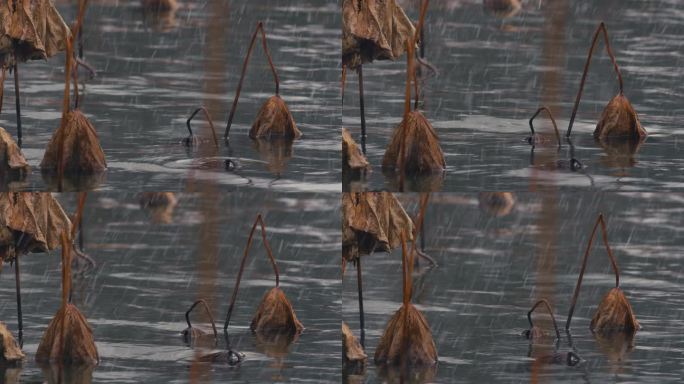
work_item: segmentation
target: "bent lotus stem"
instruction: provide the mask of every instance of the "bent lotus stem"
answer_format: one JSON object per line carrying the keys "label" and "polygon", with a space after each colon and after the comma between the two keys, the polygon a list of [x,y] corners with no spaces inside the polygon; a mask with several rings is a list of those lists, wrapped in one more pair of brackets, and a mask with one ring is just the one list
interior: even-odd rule
{"label": "bent lotus stem", "polygon": [[529,311],[527,315],[529,324],[530,324],[530,328],[534,327],[531,315],[539,305],[543,305],[547,310],[552,320],[553,325],[555,330],[557,339],[560,339],[560,334],[555,317],[550,305],[546,299],[542,299],[537,301]]}
{"label": "bent lotus stem", "polygon": [[[412,40],[412,49],[414,49],[418,41],[420,41],[420,57],[423,58],[424,56],[424,23],[427,10],[429,4],[429,0],[422,0],[421,3],[420,15],[418,24]],[[414,66],[411,70],[413,77],[415,92],[414,109],[418,109],[419,97],[419,88]],[[407,54],[414,54],[416,53],[411,53],[407,52]]]}
{"label": "bent lotus stem", "polygon": [[595,47],[599,37],[602,33],[604,39],[606,50],[611,60],[618,79],[620,94],[623,94],[623,82],[620,70],[615,57],[611,49],[608,33],[604,22],[601,22],[598,27],[593,37],[591,46],[589,50],[588,56],[584,66],[583,74],[580,82],[580,86],[576,97],[575,102],[566,135],[566,137],[570,137],[575,118],[577,113],[582,94]]}
{"label": "bent lotus stem", "polygon": [[619,270],[616,261],[608,243],[607,234],[607,229],[603,215],[600,213],[593,228],[592,233],[589,239],[587,247],[584,254],[581,269],[571,303],[565,328],[569,330],[572,318],[579,294],[583,278],[584,273],[586,269],[587,262],[597,230],[600,224],[602,234],[602,238],[615,276],[615,287],[619,289]]}
{"label": "bent lotus stem", "polygon": [[218,148],[219,146],[217,137],[214,125],[210,115],[207,109],[203,105],[195,110],[187,120],[186,122],[187,128],[189,132],[189,139],[191,140],[193,136],[193,132],[191,126],[191,122],[197,114],[201,111],[204,115],[209,124],[212,131],[213,139],[216,147]]}
{"label": "bent lotus stem", "polygon": [[404,286],[404,304],[409,304],[412,294],[412,278],[416,249],[416,243],[415,238],[420,231],[424,220],[426,209],[429,199],[430,193],[422,193],[420,199],[420,208],[419,215],[416,221],[413,234],[414,238],[407,259],[405,255],[406,247],[406,239],[409,235],[402,232],[402,263],[407,262],[407,266],[403,267],[405,275],[406,274]]}
{"label": "bent lotus stem", "polygon": [[532,135],[530,141],[532,143],[534,139],[535,134],[536,134],[533,126],[533,122],[536,117],[543,111],[547,112],[548,115],[553,125],[559,149],[562,146],[560,136],[556,121],[550,109],[545,106],[541,106],[533,115],[529,120],[529,124]]}
{"label": "bent lotus stem", "polygon": [[73,217],[72,221],[72,225],[70,233],[70,240],[74,239],[76,234],[77,229],[80,228],[80,224],[82,220],[83,212],[87,196],[87,192],[82,192],[78,194],[77,209]]}
{"label": "bent lotus stem", "polygon": [[275,95],[279,97],[279,78],[268,47],[266,34],[263,26],[263,22],[259,21],[253,34],[242,69],[241,75],[236,92],[235,96],[229,116],[224,136],[224,140],[228,140],[229,133],[237,106],[246,72],[253,49],[259,32],[261,32],[262,41],[262,45],[273,74],[275,83]]}
{"label": "bent lotus stem", "polygon": [[218,334],[213,315],[208,305],[204,299],[199,299],[192,304],[190,308],[186,311],[185,316],[186,321],[189,329],[193,327],[190,320],[190,314],[194,309],[197,305],[202,304],[211,322],[214,334],[214,338],[218,340]]}
{"label": "bent lotus stem", "polygon": [[78,56],[75,60],[77,64],[86,69],[90,74],[91,78],[93,78],[97,76],[97,72],[95,68],[86,61],[83,59],[79,57]]}
{"label": "bent lotus stem", "polygon": [[266,237],[266,231],[264,222],[261,214],[258,214],[250,232],[245,250],[241,262],[239,271],[226,317],[226,320],[224,326],[224,332],[227,332],[227,330],[237,297],[241,280],[249,250],[250,250],[254,233],[258,224],[260,225],[261,229],[262,240],[275,274],[276,282],[275,288],[279,288],[279,271],[269,243]]}

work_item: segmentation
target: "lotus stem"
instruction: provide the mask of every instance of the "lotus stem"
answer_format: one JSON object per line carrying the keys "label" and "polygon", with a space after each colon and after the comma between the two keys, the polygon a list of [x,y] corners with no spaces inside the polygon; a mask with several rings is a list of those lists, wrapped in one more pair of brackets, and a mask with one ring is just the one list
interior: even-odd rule
{"label": "lotus stem", "polygon": [[191,122],[197,114],[201,111],[204,115],[209,124],[212,131],[213,138],[216,148],[219,148],[218,140],[217,137],[214,124],[208,111],[203,105],[195,110],[187,120],[186,122],[187,128],[189,132],[189,142],[192,142],[193,132],[191,128]]}
{"label": "lotus stem", "polygon": [[0,114],[2,111],[4,96],[4,84],[6,77],[6,73],[7,69],[3,66],[1,70],[0,85]]}
{"label": "lotus stem", "polygon": [[530,143],[533,144],[535,133],[534,129],[533,124],[534,119],[543,111],[547,112],[548,115],[553,125],[555,133],[557,140],[558,148],[562,147],[560,136],[556,121],[550,109],[545,106],[541,106],[532,116],[529,121],[530,130],[532,135],[530,139]]}
{"label": "lotus stem", "polygon": [[72,220],[72,225],[70,235],[70,240],[74,240],[76,233],[78,227],[79,229],[83,214],[83,212],[87,196],[87,192],[82,192],[78,194],[77,208]]}
{"label": "lotus stem", "polygon": [[18,143],[21,148],[22,136],[21,113],[20,100],[19,76],[18,69],[18,64],[19,63],[15,62],[14,67],[14,71],[15,95],[15,104],[17,123],[17,127]]}
{"label": "lotus stem", "polygon": [[266,237],[266,231],[264,222],[261,214],[258,214],[250,232],[241,262],[238,275],[226,317],[226,320],[224,326],[224,332],[227,332],[227,330],[237,297],[241,280],[249,250],[250,250],[254,233],[258,224],[260,224],[261,228],[262,239],[275,274],[276,282],[276,288],[279,287],[279,271],[269,243]]}
{"label": "lotus stem", "polygon": [[279,96],[279,78],[267,44],[267,38],[263,26],[263,22],[259,21],[256,26],[256,28],[252,36],[249,48],[243,64],[241,75],[236,92],[235,96],[229,116],[224,136],[224,140],[228,140],[230,130],[237,106],[246,72],[252,52],[253,51],[258,33],[261,32],[262,40],[262,45],[273,74],[275,83],[275,92],[276,96]]}
{"label": "lotus stem", "polygon": [[16,298],[17,306],[18,328],[18,335],[20,343],[23,345],[23,318],[21,296],[20,271],[19,261],[20,257],[17,255],[14,260],[15,274],[15,280]]}
{"label": "lotus stem", "polygon": [[363,65],[359,65],[357,70],[358,74],[359,88],[359,100],[361,123],[361,136],[362,150],[365,156],[366,152],[366,136],[367,138],[366,129],[365,107],[364,92],[363,69]]}
{"label": "lotus stem", "polygon": [[413,57],[415,54],[415,47],[418,41],[420,41],[420,58],[424,57],[424,47],[423,43],[424,33],[424,24],[428,6],[429,4],[429,0],[422,0],[421,3],[420,16],[418,24],[414,35],[411,44],[411,50],[407,51],[407,55],[411,56],[411,62],[409,70],[410,70],[413,77],[415,92],[414,109],[418,109],[419,99],[419,88],[417,79],[416,74],[416,68],[413,62]]}
{"label": "lotus stem", "polygon": [[77,57],[76,59],[75,57],[76,64],[79,65],[84,68],[90,73],[90,77],[93,78],[97,76],[97,72],[95,68],[86,61],[84,59]]}
{"label": "lotus stem", "polygon": [[213,315],[208,305],[204,299],[199,299],[193,303],[189,309],[185,312],[185,318],[189,328],[193,328],[192,327],[190,319],[190,314],[198,304],[202,304],[211,322],[213,331],[214,332],[214,336],[217,341],[218,335]]}
{"label": "lotus stem", "polygon": [[592,57],[596,44],[601,32],[604,38],[606,50],[611,60],[614,67],[614,70],[618,78],[620,94],[623,94],[623,82],[620,70],[615,57],[611,49],[608,33],[604,22],[601,22],[596,30],[592,40],[587,59],[585,63],[583,73],[570,120],[568,128],[566,133],[566,137],[570,137],[575,118],[577,113],[584,86],[588,73]]}
{"label": "lotus stem", "polygon": [[572,318],[579,294],[583,278],[584,273],[586,269],[587,262],[596,233],[600,225],[602,233],[602,237],[613,270],[615,275],[615,287],[619,289],[619,270],[615,259],[608,243],[607,234],[607,229],[603,215],[599,214],[589,239],[587,247],[584,254],[581,267],[580,272],[574,293],[572,299],[571,304],[566,323],[566,330],[569,330]]}
{"label": "lotus stem", "polygon": [[360,340],[361,344],[365,349],[365,328],[363,300],[363,284],[362,279],[361,260],[361,256],[356,260],[357,272],[357,279],[358,299],[359,303],[360,325]]}
{"label": "lotus stem", "polygon": [[342,111],[344,108],[344,100],[346,83],[347,69],[346,65],[342,65],[341,84],[341,101]]}
{"label": "lotus stem", "polygon": [[543,305],[547,310],[552,320],[553,325],[555,330],[557,339],[560,340],[560,334],[555,317],[550,305],[546,299],[542,299],[537,301],[530,310],[527,315],[529,324],[530,324],[530,328],[534,327],[533,321],[531,316],[534,311],[539,305]]}

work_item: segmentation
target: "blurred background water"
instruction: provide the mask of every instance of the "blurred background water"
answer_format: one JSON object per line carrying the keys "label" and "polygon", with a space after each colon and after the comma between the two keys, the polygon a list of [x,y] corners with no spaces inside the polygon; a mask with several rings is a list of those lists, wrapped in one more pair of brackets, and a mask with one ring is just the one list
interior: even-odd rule
{"label": "blurred background water", "polygon": [[[681,115],[684,111],[684,84],[678,80],[682,75],[682,36],[684,32],[684,3],[676,0],[579,2],[573,1],[523,1],[520,11],[506,18],[485,10],[481,0],[432,1],[426,19],[426,58],[438,71],[437,76],[425,79],[423,90],[423,110],[437,131],[446,159],[446,176],[407,181],[406,190],[430,190],[450,192],[489,190],[527,190],[531,185],[560,186],[583,190],[638,190],[681,191],[684,187]],[[559,153],[553,144],[552,127],[545,114],[536,121],[536,128],[545,134],[549,142],[536,148],[534,155],[524,139],[529,135],[528,120],[540,105],[545,104],[552,108],[562,133],[566,130],[593,34],[600,21],[605,21],[624,81],[625,96],[632,102],[649,137],[639,148],[620,148],[605,150],[594,141],[592,133],[603,108],[618,91],[617,81],[602,41],[597,46],[573,131],[574,155],[585,167],[575,173],[569,169],[570,151],[567,144]],[[404,57],[396,62],[377,62],[364,66],[366,116],[368,129],[367,152],[373,170],[365,180],[346,181],[344,190],[398,190],[398,180],[381,172],[382,156],[394,130],[402,119],[406,64]],[[342,123],[360,141],[357,76],[349,75]],[[418,19],[418,0],[399,1],[413,20]]]}
{"label": "blurred background water", "polygon": [[[284,195],[235,192],[208,201],[198,194],[180,194],[177,206],[171,212],[140,210],[136,193],[94,193],[89,195],[84,215],[85,252],[97,262],[96,268],[84,274],[74,274],[73,301],[85,315],[92,326],[101,361],[92,376],[93,382],[139,383],[232,382],[340,382],[340,347],[339,208],[339,197],[310,194]],[[254,336],[249,329],[249,324],[264,293],[274,286],[274,275],[257,232],[246,266],[229,330],[232,348],[245,354],[247,358],[238,366],[197,363],[196,358],[215,349],[192,349],[182,340],[181,331],[187,327],[184,317],[185,311],[197,298],[205,298],[213,311],[221,331],[249,231],[258,211],[264,214],[269,240],[280,269],[281,286],[305,328],[299,338],[290,343],[269,344]],[[60,305],[61,279],[59,250],[50,254],[30,254],[21,258],[22,293],[24,320],[24,351],[27,356],[19,372],[0,367],[0,381],[11,383],[10,375],[20,373],[20,382],[47,382],[47,377],[34,362],[34,355],[44,331]],[[0,319],[17,335],[13,268],[6,264],[0,276]],[[57,196],[68,212],[73,213],[76,199],[72,193]],[[210,333],[209,323],[202,323],[202,310],[193,313],[194,325]],[[217,351],[226,347],[221,335]]]}
{"label": "blurred background water", "polygon": [[[402,382],[466,383],[471,382],[580,382],[593,383],[616,382],[649,383],[680,382],[682,373],[682,342],[684,271],[682,216],[683,196],[672,194],[630,193],[570,194],[519,193],[514,196],[514,204],[495,207],[480,202],[477,194],[433,194],[425,219],[425,251],[437,260],[438,266],[430,269],[424,260],[414,274],[413,302],[424,314],[430,324],[440,361],[435,370],[414,370]],[[601,241],[597,238],[589,260],[571,329],[571,344],[563,329],[587,241],[599,212],[603,212],[607,219],[608,239],[621,271],[621,284],[643,328],[635,335],[631,352],[624,343],[600,343],[589,330],[590,320],[600,300],[614,285],[614,278]],[[381,370],[372,363],[375,349],[390,317],[402,305],[401,250],[394,250],[391,254],[379,253],[362,258],[368,366],[364,374],[356,375],[346,371],[345,382],[400,382],[398,372]],[[521,334],[528,326],[526,314],[537,299],[548,298],[557,317],[562,339],[556,349],[552,340],[532,345]],[[355,334],[360,336],[355,268],[348,268],[343,280],[343,315]],[[543,363],[536,359],[556,352],[566,353],[574,350],[583,360],[576,366]],[[400,197],[410,215],[417,212],[418,195],[405,194]],[[541,309],[534,317],[549,333],[554,334],[547,316]]]}

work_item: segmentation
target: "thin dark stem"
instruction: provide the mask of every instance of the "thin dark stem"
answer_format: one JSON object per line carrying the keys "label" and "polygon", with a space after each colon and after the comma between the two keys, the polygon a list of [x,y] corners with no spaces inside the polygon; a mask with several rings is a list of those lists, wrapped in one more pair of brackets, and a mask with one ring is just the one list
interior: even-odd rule
{"label": "thin dark stem", "polygon": [[346,65],[342,65],[341,84],[341,104],[342,112],[344,109],[344,100],[346,84],[347,69]]}
{"label": "thin dark stem", "polygon": [[592,56],[598,39],[602,31],[602,33],[604,38],[606,49],[614,67],[614,70],[618,78],[620,94],[623,94],[623,82],[620,70],[615,57],[611,49],[609,38],[604,22],[601,22],[594,34],[588,56],[584,66],[583,74],[580,82],[580,86],[577,94],[566,135],[566,137],[570,137],[575,118],[576,116],[590,65]]}
{"label": "thin dark stem", "polygon": [[[420,58],[423,59],[425,58],[425,32],[424,28],[420,28]],[[425,0],[421,0],[421,9],[424,4]]]}
{"label": "thin dark stem", "polygon": [[360,114],[361,120],[361,136],[362,150],[365,156],[366,152],[366,139],[367,135],[366,128],[365,107],[364,94],[363,68],[363,65],[359,65],[358,69],[359,93]]}
{"label": "thin dark stem", "polygon": [[18,67],[18,63],[15,62],[14,67],[15,96],[15,107],[16,111],[17,125],[18,144],[21,148],[22,138],[22,131],[21,116],[20,97],[19,78]]}
{"label": "thin dark stem", "polygon": [[23,319],[22,308],[21,295],[20,272],[20,268],[19,261],[20,257],[17,255],[14,261],[15,265],[15,273],[16,295],[17,308],[18,324],[18,335],[20,343],[23,344]]}
{"label": "thin dark stem", "polygon": [[261,214],[258,214],[250,232],[241,262],[239,271],[226,317],[226,320],[224,326],[224,332],[227,332],[227,330],[237,297],[241,280],[249,250],[250,250],[254,233],[258,223],[261,227],[262,240],[267,251],[267,254],[274,270],[276,281],[276,288],[279,287],[279,273],[277,265],[273,256],[271,248],[266,238],[266,234],[265,225]]}
{"label": "thin dark stem", "polygon": [[550,109],[545,106],[541,106],[533,115],[529,120],[529,124],[532,136],[530,138],[530,144],[534,144],[535,132],[533,125],[534,120],[542,111],[546,111],[553,125],[559,149],[562,145],[559,132],[556,121]]}
{"label": "thin dark stem", "polygon": [[[78,109],[79,107],[79,96],[78,75],[78,65],[74,63],[71,69],[73,76],[73,85],[74,109]],[[74,58],[74,62],[75,62],[76,58]]]}
{"label": "thin dark stem", "polygon": [[266,35],[264,29],[263,24],[260,20],[257,25],[252,37],[248,51],[243,64],[241,75],[236,92],[235,96],[229,116],[224,136],[224,140],[228,140],[230,130],[237,106],[246,72],[253,49],[259,32],[261,32],[262,40],[262,45],[273,74],[275,83],[275,92],[276,96],[279,96],[279,78],[269,50],[268,48]]}
{"label": "thin dark stem", "polygon": [[95,68],[86,61],[81,58],[76,58],[75,60],[77,64],[78,65],[86,69],[90,74],[91,78],[93,78],[97,76],[97,72]]}
{"label": "thin dark stem", "polygon": [[356,260],[357,272],[357,279],[358,299],[359,305],[360,327],[360,341],[363,348],[365,348],[365,323],[364,319],[363,296],[362,269],[361,268],[361,259],[360,257]]}
{"label": "thin dark stem", "polygon": [[204,113],[205,117],[209,124],[212,131],[214,142],[217,149],[219,146],[217,137],[214,124],[208,111],[203,105],[195,110],[187,120],[186,124],[189,132],[189,137],[187,142],[192,143],[193,132],[191,126],[191,122],[197,114],[201,111]]}
{"label": "thin dark stem", "polygon": [[77,228],[79,228],[87,196],[87,192],[82,192],[78,194],[77,208],[72,220],[72,225],[70,233],[70,241],[75,238]]}
{"label": "thin dark stem", "polygon": [[0,114],[2,111],[3,104],[4,98],[4,84],[6,77],[6,73],[7,69],[3,66],[1,71],[0,86]]}
{"label": "thin dark stem", "polygon": [[566,323],[566,331],[570,328],[571,321],[578,298],[583,278],[586,268],[587,262],[596,233],[600,225],[602,232],[602,236],[613,271],[615,275],[616,288],[619,288],[619,270],[615,259],[609,246],[607,236],[607,230],[604,218],[600,213],[594,226],[585,251],[577,283],[572,299]]}
{"label": "thin dark stem", "polygon": [[186,311],[185,315],[186,321],[188,325],[188,328],[192,328],[192,327],[189,315],[198,304],[202,304],[205,310],[208,315],[211,322],[214,335],[215,339],[218,339],[218,334],[213,315],[208,305],[205,300],[199,299],[193,303],[191,307]]}
{"label": "thin dark stem", "polygon": [[550,305],[546,299],[541,299],[535,303],[528,313],[527,318],[528,316],[528,321],[530,325],[530,328],[534,327],[531,315],[538,306],[541,305],[545,306],[548,312],[551,317],[554,328],[556,333],[557,339],[560,339],[560,334],[555,317]]}

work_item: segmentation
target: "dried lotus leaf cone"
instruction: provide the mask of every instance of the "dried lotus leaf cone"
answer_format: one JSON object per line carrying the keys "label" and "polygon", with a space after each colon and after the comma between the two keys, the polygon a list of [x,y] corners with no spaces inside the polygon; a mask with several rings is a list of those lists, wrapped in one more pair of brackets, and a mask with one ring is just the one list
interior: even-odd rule
{"label": "dried lotus leaf cone", "polygon": [[5,129],[0,127],[0,178],[4,175],[23,177],[30,172],[30,167],[20,149],[10,134]]}
{"label": "dried lotus leaf cone", "polygon": [[406,44],[413,39],[415,28],[401,7],[393,0],[344,0],[342,4],[343,27],[342,40],[342,63],[352,70],[365,63],[369,63],[375,60],[397,60],[406,50]]}
{"label": "dried lotus leaf cone", "polygon": [[47,146],[43,159],[40,166],[43,171],[54,173],[58,173],[60,161],[60,149],[62,149],[64,173],[87,174],[103,172],[107,167],[105,157],[96,130],[84,114],[78,110],[72,110],[67,112],[65,124],[63,124],[56,130]]}
{"label": "dried lotus leaf cone", "polygon": [[3,322],[0,322],[0,367],[4,363],[15,363],[21,361],[25,356],[17,342],[12,334]]}
{"label": "dried lotus leaf cone", "polygon": [[286,170],[288,162],[289,162],[293,155],[293,138],[275,137],[277,138],[257,138],[252,141],[253,148],[258,152],[260,157],[265,164],[268,171],[277,176],[282,174]]}
{"label": "dried lotus leaf cone", "polygon": [[367,359],[367,355],[364,350],[359,341],[353,334],[348,325],[343,320],[342,325],[343,358],[344,364],[356,364],[365,366]]}
{"label": "dried lotus leaf cone", "polygon": [[358,172],[370,169],[370,165],[362,151],[352,137],[349,131],[345,127],[342,130],[342,154],[343,172],[349,172],[354,171]]}
{"label": "dried lotus leaf cone", "polygon": [[593,332],[602,333],[613,331],[623,331],[632,333],[641,328],[633,312],[632,308],[623,291],[619,288],[613,288],[602,299],[591,321],[591,329]]}
{"label": "dried lotus leaf cone", "polygon": [[297,127],[293,118],[284,100],[278,94],[271,97],[262,105],[250,130],[249,135],[251,139],[262,138],[280,137],[289,138],[298,138],[302,135]]}
{"label": "dried lotus leaf cone", "polygon": [[4,1],[0,2],[0,48],[0,61],[7,65],[12,65],[15,61],[24,62],[30,60],[44,60],[66,49],[66,41],[70,36],[69,29],[51,0],[24,0],[20,1]]}
{"label": "dried lotus leaf cone", "polygon": [[71,249],[69,236],[66,231],[62,236],[62,305],[49,324],[37,349],[35,358],[38,363],[58,362],[70,365],[87,364],[97,364],[100,360],[94,340],[92,331],[85,317],[76,306],[68,302],[68,298],[71,287]]}
{"label": "dried lotus leaf cone", "polygon": [[413,222],[400,203],[391,192],[359,192],[357,193],[343,193],[342,199],[343,215],[343,256],[346,261],[352,261],[363,255],[368,255],[376,251],[382,251],[387,252],[401,245],[401,235],[404,231],[409,234],[409,241],[413,240],[414,227]]}
{"label": "dried lotus leaf cone", "polygon": [[622,137],[635,140],[639,140],[647,136],[647,133],[640,123],[639,119],[636,112],[631,104],[623,94],[617,94],[608,104],[604,109],[594,132],[594,136],[599,139],[611,137]]}
{"label": "dried lotus leaf cone", "polygon": [[431,366],[437,362],[437,350],[431,332],[430,327],[424,315],[411,303],[412,279],[413,264],[414,260],[415,243],[413,242],[409,257],[406,253],[406,236],[402,234],[403,299],[403,303],[399,310],[395,312],[388,323],[376,349],[374,360],[376,364],[391,365],[398,365],[403,367],[420,366]]}
{"label": "dried lotus leaf cone", "polygon": [[445,169],[446,165],[443,153],[435,130],[425,116],[419,111],[410,111],[404,118],[395,131],[383,157],[382,168],[388,170],[402,171],[402,156],[405,173],[414,174],[441,172]]}
{"label": "dried lotus leaf cone", "polygon": [[298,334],[304,329],[297,317],[291,304],[284,293],[278,286],[268,291],[264,296],[251,322],[250,329],[257,333],[279,333]]}

